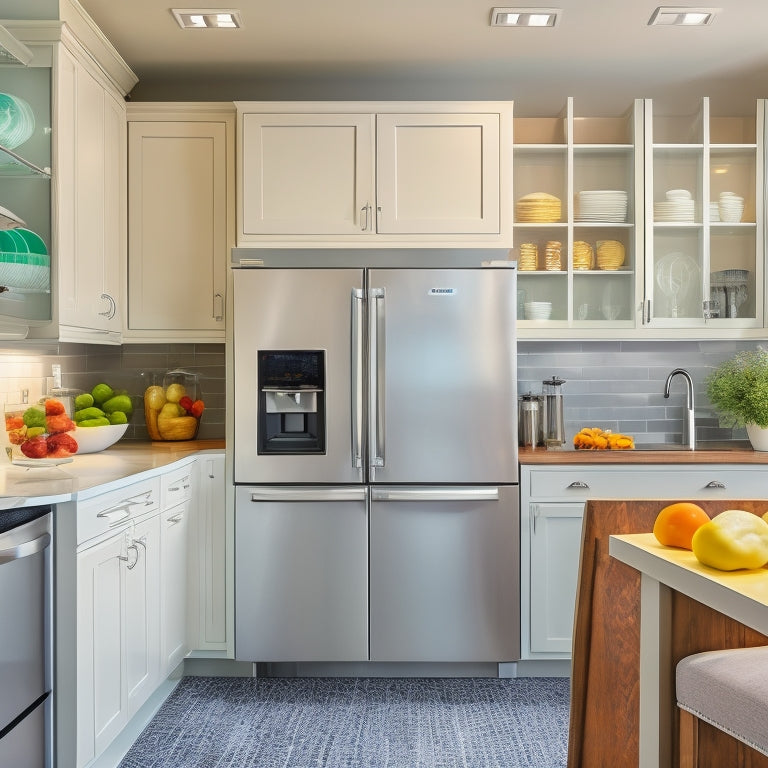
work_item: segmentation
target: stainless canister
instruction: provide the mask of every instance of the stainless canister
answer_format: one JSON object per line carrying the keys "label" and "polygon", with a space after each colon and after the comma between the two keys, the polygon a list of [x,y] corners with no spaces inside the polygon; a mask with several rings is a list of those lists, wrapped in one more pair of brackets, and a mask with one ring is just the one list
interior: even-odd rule
{"label": "stainless canister", "polygon": [[544,443],[548,446],[557,447],[562,446],[565,442],[564,412],[561,388],[565,381],[554,376],[550,379],[543,381],[543,393],[544,407],[543,414],[544,430]]}
{"label": "stainless canister", "polygon": [[521,446],[534,448],[543,444],[543,422],[542,418],[543,410],[543,401],[542,396],[529,393],[518,398],[518,414],[519,442]]}

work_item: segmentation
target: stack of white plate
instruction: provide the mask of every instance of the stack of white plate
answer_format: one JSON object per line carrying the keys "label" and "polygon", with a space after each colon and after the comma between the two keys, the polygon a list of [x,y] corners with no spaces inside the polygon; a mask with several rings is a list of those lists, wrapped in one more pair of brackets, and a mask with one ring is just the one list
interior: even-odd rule
{"label": "stack of white plate", "polygon": [[580,221],[598,221],[621,222],[626,221],[628,198],[627,192],[622,190],[587,190],[576,193],[575,208],[576,219]]}
{"label": "stack of white plate", "polygon": [[35,123],[33,111],[29,104],[20,97],[5,93],[0,93],[0,145],[8,149],[14,149],[29,139],[34,131]]}
{"label": "stack of white plate", "polygon": [[695,203],[690,192],[683,189],[675,189],[666,191],[666,201],[654,202],[654,220],[658,222],[693,222],[695,214]]}
{"label": "stack of white plate", "polygon": [[739,196],[732,192],[722,192],[719,197],[718,208],[720,221],[724,222],[735,223],[740,222],[743,214],[744,206],[744,198]]}
{"label": "stack of white plate", "polygon": [[709,212],[710,222],[720,222],[719,203],[716,201],[714,201],[709,203]]}
{"label": "stack of white plate", "polygon": [[524,303],[525,318],[531,320],[546,320],[550,318],[552,311],[552,302],[533,301]]}

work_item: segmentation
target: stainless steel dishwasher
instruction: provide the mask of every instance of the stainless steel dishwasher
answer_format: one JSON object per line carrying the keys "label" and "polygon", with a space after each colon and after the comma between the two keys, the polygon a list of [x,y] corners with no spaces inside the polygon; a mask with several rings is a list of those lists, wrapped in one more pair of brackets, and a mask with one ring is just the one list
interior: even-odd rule
{"label": "stainless steel dishwasher", "polygon": [[16,768],[43,768],[51,764],[52,663],[51,658],[52,617],[51,606],[52,577],[51,506],[36,506],[0,511],[0,765]]}

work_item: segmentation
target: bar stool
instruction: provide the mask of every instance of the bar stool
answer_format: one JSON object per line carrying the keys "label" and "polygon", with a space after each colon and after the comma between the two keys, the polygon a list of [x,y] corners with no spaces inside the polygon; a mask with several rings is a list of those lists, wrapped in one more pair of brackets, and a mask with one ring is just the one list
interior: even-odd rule
{"label": "bar stool", "polygon": [[698,761],[698,721],[703,720],[768,757],[768,646],[696,653],[679,661],[676,670],[676,689],[677,705],[680,710],[680,768],[696,768]]}

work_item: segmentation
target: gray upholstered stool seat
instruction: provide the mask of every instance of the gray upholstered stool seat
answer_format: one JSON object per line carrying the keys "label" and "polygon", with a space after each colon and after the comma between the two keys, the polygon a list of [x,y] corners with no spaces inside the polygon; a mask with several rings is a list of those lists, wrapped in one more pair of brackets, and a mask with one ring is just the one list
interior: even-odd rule
{"label": "gray upholstered stool seat", "polygon": [[678,663],[676,671],[676,691],[678,707],[691,713],[697,718],[713,725],[763,754],[768,755],[768,645],[754,648],[741,648],[699,653],[686,657]]}

